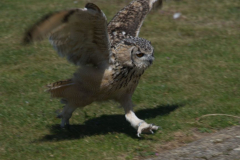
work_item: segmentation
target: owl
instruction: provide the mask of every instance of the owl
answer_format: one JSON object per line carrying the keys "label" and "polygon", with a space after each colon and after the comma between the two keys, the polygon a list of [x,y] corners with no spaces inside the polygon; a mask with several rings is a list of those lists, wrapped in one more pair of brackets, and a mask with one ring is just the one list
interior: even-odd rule
{"label": "owl", "polygon": [[24,43],[30,43],[48,37],[50,42],[59,55],[67,58],[68,61],[78,66],[78,68],[71,78],[66,80],[56,82],[48,85],[48,92],[50,92],[52,97],[61,99],[61,103],[63,103],[64,107],[61,113],[56,117],[61,118],[61,127],[65,127],[69,125],[69,121],[75,109],[84,107],[96,101],[102,101],[113,100],[119,103],[124,110],[126,119],[137,132],[137,137],[142,133],[153,133],[153,130],[157,130],[159,127],[153,124],[149,124],[136,116],[133,110],[132,96],[137,86],[141,76],[144,72],[152,63],[154,59],[154,48],[148,40],[138,37],[143,21],[153,6],[153,4],[160,6],[162,2],[161,0],[135,0],[117,13],[108,24],[105,14],[100,10],[98,6],[92,3],[87,3],[84,9],[72,9],[53,13],[45,16],[26,31],[23,39]]}

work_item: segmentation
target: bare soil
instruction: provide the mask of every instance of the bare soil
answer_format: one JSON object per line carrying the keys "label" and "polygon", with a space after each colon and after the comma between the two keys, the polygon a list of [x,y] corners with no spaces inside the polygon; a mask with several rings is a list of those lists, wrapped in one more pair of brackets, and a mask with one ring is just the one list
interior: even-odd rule
{"label": "bare soil", "polygon": [[240,160],[240,126],[233,126],[235,127],[228,128],[215,133],[188,144],[185,146],[181,147],[161,153],[157,158],[147,159],[150,160]]}

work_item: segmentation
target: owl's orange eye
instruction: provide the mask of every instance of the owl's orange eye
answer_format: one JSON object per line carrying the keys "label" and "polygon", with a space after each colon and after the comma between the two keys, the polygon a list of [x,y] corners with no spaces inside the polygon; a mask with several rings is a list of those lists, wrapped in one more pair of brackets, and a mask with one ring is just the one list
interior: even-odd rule
{"label": "owl's orange eye", "polygon": [[144,53],[135,54],[139,57],[143,57],[144,55]]}

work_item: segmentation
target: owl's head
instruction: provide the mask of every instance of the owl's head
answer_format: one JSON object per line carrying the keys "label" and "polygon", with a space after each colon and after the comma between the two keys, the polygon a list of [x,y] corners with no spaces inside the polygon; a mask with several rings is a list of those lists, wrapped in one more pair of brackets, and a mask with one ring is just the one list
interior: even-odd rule
{"label": "owl's head", "polygon": [[154,59],[154,55],[153,53],[154,49],[149,41],[146,40],[142,38],[136,37],[131,37],[127,39],[125,39],[120,43],[119,43],[115,49],[115,54],[118,60],[121,65],[131,67],[136,67],[140,69],[144,69],[150,66],[152,63]]}

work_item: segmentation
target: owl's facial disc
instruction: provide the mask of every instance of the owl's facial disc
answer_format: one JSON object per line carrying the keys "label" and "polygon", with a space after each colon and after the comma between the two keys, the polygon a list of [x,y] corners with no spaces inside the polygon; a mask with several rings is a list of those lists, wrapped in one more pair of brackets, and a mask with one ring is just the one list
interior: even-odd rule
{"label": "owl's facial disc", "polygon": [[133,63],[139,68],[145,68],[149,67],[152,63],[154,59],[153,54],[153,53],[142,50],[140,50],[142,49],[135,46],[132,50],[131,52],[132,54],[133,59]]}

